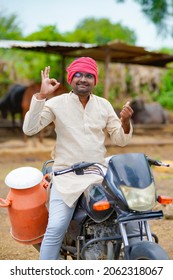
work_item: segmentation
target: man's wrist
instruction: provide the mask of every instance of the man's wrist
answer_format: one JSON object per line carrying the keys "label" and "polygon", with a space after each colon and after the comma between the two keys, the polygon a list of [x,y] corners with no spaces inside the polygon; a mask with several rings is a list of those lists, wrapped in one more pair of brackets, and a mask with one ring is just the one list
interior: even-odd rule
{"label": "man's wrist", "polygon": [[122,121],[121,119],[121,125],[125,133],[128,134],[130,131],[130,121],[129,120],[127,121]]}
{"label": "man's wrist", "polygon": [[42,100],[46,99],[46,95],[45,94],[37,93],[35,95],[36,99],[41,100]]}

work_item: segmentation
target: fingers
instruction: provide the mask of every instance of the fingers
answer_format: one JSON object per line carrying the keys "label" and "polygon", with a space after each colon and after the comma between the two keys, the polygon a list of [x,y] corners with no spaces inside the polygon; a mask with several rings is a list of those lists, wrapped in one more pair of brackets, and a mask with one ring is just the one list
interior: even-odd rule
{"label": "fingers", "polygon": [[49,80],[50,82],[50,83],[54,89],[55,90],[59,87],[60,83],[61,82],[59,82],[55,79],[53,78]]}
{"label": "fingers", "polygon": [[127,101],[125,105],[123,107],[122,111],[129,112],[130,116],[133,114],[133,110],[130,106],[130,101]]}
{"label": "fingers", "polygon": [[125,105],[123,106],[130,106],[130,101],[127,101]]}
{"label": "fingers", "polygon": [[49,78],[50,66],[49,66],[45,67],[44,73],[45,77],[45,78]]}
{"label": "fingers", "polygon": [[45,69],[41,71],[41,76],[42,80],[48,78],[49,78],[50,68],[50,66],[46,66],[48,67],[45,67]]}
{"label": "fingers", "polygon": [[127,102],[126,103],[123,107],[122,111],[120,112],[121,120],[124,121],[125,121],[131,118],[133,113],[133,110],[130,106],[130,102],[129,101]]}
{"label": "fingers", "polygon": [[50,81],[51,84],[60,84],[55,78],[51,78]]}
{"label": "fingers", "polygon": [[41,76],[42,80],[41,84],[40,95],[45,96],[46,96],[52,93],[57,89],[58,89],[58,88],[60,84],[57,80],[53,78],[49,78],[50,68],[50,66],[46,66],[44,70],[41,70]]}

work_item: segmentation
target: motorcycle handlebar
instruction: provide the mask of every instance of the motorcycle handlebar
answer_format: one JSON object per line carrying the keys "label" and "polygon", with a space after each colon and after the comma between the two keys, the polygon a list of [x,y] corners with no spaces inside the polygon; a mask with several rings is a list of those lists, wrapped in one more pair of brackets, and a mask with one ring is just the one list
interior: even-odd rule
{"label": "motorcycle handlebar", "polygon": [[169,167],[170,165],[157,160],[149,158],[148,156],[147,159],[150,165],[159,166]]}
{"label": "motorcycle handlebar", "polygon": [[[95,162],[81,162],[77,163],[67,168],[59,170],[54,171],[54,175],[56,176],[64,174],[71,172],[73,172],[77,174],[78,175],[82,175],[84,174],[84,170],[90,167],[91,166],[97,165],[97,163]],[[152,159],[147,156],[146,157],[150,165],[161,166],[169,167],[170,165],[154,159]]]}
{"label": "motorcycle handlebar", "polygon": [[93,163],[87,162],[79,162],[81,163],[77,163],[68,168],[62,169],[63,170],[58,170],[54,171],[54,174],[55,176],[65,174],[70,172],[74,172],[78,175],[83,175],[84,173],[84,169],[86,169],[91,166],[97,163],[91,162]]}

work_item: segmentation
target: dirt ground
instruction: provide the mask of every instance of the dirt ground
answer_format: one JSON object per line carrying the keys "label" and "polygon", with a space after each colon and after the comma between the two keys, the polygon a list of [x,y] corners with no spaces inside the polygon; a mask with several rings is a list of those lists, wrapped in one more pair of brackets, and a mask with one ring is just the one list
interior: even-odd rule
{"label": "dirt ground", "polygon": [[[51,150],[54,145],[54,139],[47,138],[43,140],[43,143],[40,143],[37,137],[31,137],[25,143],[23,140],[22,135],[16,136],[14,133],[7,138],[0,130],[0,197],[5,199],[10,189],[5,185],[4,180],[7,174],[13,169],[24,166],[32,166],[41,169],[44,161],[50,159],[50,154]],[[108,145],[107,150],[108,149],[107,155],[118,153],[137,152],[142,152],[153,158],[159,159],[165,162],[171,161],[171,167],[167,169],[160,168],[160,172],[158,169],[153,169],[153,172],[157,188],[157,193],[166,195],[173,196],[173,140],[172,135],[152,135],[148,136],[140,135],[134,135],[131,144],[123,148],[113,147],[108,140]],[[8,215],[8,209],[0,207],[0,260],[38,260],[39,255],[35,248],[30,245],[24,245],[15,241],[10,234],[10,223]],[[168,253],[171,259],[173,259],[173,205],[167,206],[162,206],[158,204],[156,206],[157,209],[162,209],[165,215],[164,219],[152,221],[151,224],[152,228],[152,232],[156,233],[159,239],[159,243]]]}

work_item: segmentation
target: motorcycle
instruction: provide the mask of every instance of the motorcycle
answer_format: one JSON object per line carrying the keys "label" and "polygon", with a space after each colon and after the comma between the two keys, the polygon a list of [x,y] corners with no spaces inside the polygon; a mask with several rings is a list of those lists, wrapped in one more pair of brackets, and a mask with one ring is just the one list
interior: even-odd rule
{"label": "motorcycle", "polygon": [[[140,153],[129,153],[127,154],[118,154],[107,158],[107,167],[105,173],[105,166],[95,162],[82,162],[61,170],[54,171],[54,176],[59,176],[66,173],[73,172],[80,176],[85,176],[85,174],[97,174],[103,177],[102,184],[91,184],[79,199],[72,219],[64,239],[61,249],[61,258],[66,259],[70,258],[76,260],[115,260],[123,259],[128,260],[168,260],[169,256],[158,243],[158,237],[151,232],[149,221],[163,218],[163,211],[152,210],[157,202],[164,204],[172,203],[173,198],[161,196],[157,196],[155,183],[151,170],[151,165],[160,166],[170,166],[159,161],[151,159],[144,154]],[[127,230],[128,224],[135,222],[139,228],[139,234],[128,234]],[[46,176],[51,170],[50,166],[47,168],[50,161],[46,161],[41,172]],[[131,242],[131,240],[137,240],[137,242]]]}
{"label": "motorcycle", "polygon": [[[60,253],[60,259],[87,260],[169,260],[169,257],[165,251],[158,243],[158,239],[157,235],[151,232],[149,221],[157,219],[163,219],[163,211],[154,209],[156,203],[167,204],[172,203],[173,198],[159,195],[157,195],[155,182],[152,172],[151,166],[170,166],[160,161],[151,159],[143,153],[127,153],[125,154],[119,154],[108,157],[106,166],[96,162],[81,162],[65,169],[52,171],[53,160],[49,160],[44,163],[41,171],[35,168],[27,167],[19,168],[9,173],[5,180],[6,184],[12,188],[6,200],[0,198],[0,207],[8,207],[10,219],[12,224],[11,235],[15,240],[24,244],[31,244],[39,251],[41,242],[47,225],[48,213],[48,208],[46,202],[48,195],[47,187],[51,187],[51,183],[50,179],[53,171],[55,176],[60,176],[66,173],[72,172],[85,178],[85,174],[96,174],[102,177],[101,183],[91,184],[80,197],[76,206],[75,211],[63,241]],[[138,233],[128,233],[128,226],[135,222],[138,228]]]}

